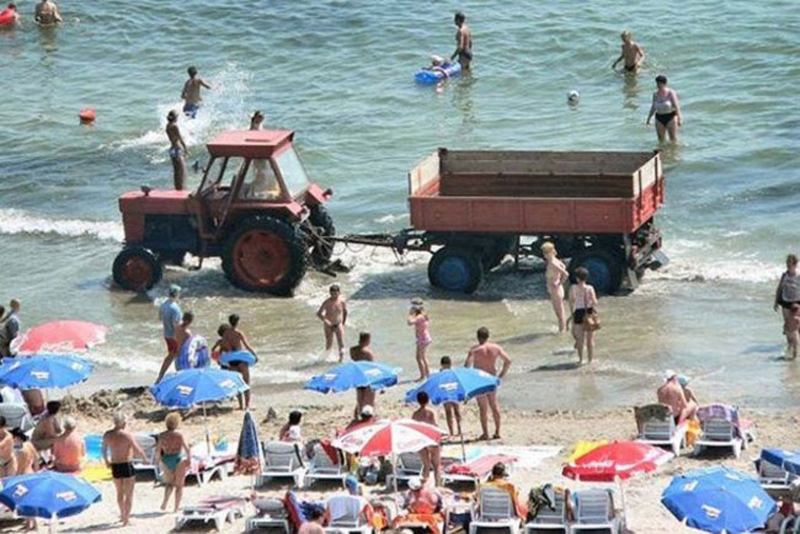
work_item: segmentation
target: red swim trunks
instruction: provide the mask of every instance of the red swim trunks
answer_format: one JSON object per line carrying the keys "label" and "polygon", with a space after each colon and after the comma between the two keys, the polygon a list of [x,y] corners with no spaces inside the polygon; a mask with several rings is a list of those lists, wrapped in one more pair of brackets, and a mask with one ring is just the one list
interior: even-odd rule
{"label": "red swim trunks", "polygon": [[172,356],[176,356],[179,352],[179,347],[177,341],[173,338],[165,338],[164,337],[168,352],[168,355]]}

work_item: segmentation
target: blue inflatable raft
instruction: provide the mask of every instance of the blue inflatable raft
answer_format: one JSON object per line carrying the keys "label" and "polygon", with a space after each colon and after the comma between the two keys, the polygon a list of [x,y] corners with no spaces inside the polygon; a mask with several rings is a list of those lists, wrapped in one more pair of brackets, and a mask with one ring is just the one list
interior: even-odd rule
{"label": "blue inflatable raft", "polygon": [[441,68],[442,70],[437,69],[425,68],[418,71],[414,76],[415,82],[422,84],[436,84],[446,77],[451,78],[460,75],[461,71],[461,66],[459,62],[446,63]]}

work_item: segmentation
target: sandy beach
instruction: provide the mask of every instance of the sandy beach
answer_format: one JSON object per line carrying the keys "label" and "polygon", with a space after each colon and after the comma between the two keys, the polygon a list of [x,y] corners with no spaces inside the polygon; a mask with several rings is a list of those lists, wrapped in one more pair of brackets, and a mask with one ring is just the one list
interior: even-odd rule
{"label": "sandy beach", "polygon": [[[532,486],[550,482],[576,489],[591,486],[586,483],[577,483],[561,476],[561,467],[571,453],[575,444],[582,440],[623,440],[635,437],[635,424],[631,409],[620,408],[600,411],[508,411],[504,413],[503,440],[490,442],[492,446],[556,446],[560,452],[532,467],[523,465],[514,470],[511,479],[525,495]],[[624,483],[629,531],[637,533],[695,532],[682,526],[659,504],[660,494],[674,474],[722,463],[752,473],[754,459],[758,457],[762,446],[791,447],[800,440],[800,430],[796,416],[786,412],[770,411],[751,411],[742,406],[742,414],[756,422],[757,440],[736,460],[729,454],[704,453],[700,458],[691,458],[686,451],[651,475],[637,477]],[[324,396],[295,390],[266,394],[261,392],[254,396],[254,412],[262,441],[274,438],[290,410],[298,408],[304,412],[303,432],[306,439],[330,437],[335,430],[347,424],[353,406],[351,394]],[[58,532],[117,532],[121,533],[168,532],[175,527],[175,514],[159,512],[163,490],[151,481],[140,482],[136,485],[132,524],[124,528],[119,524],[113,484],[108,481],[96,483],[104,499],[80,515],[59,521]],[[78,418],[80,431],[84,434],[102,432],[110,427],[110,417],[114,410],[121,409],[131,415],[129,430],[136,432],[160,431],[167,410],[157,405],[141,387],[114,392],[105,390],[90,397],[68,401],[65,410]],[[184,505],[196,504],[204,498],[215,495],[250,496],[252,477],[233,476],[223,480],[214,480],[203,487],[188,485],[184,495]],[[242,414],[231,401],[208,410],[209,429],[213,439],[220,436],[236,441],[241,426]],[[409,416],[414,409],[399,400],[399,387],[378,397],[378,416]],[[201,411],[188,412],[182,428],[192,443],[204,440],[204,429]],[[480,433],[475,403],[471,402],[463,409],[465,435],[468,442]],[[300,500],[320,500],[337,489],[335,485],[314,485],[314,491],[298,490]],[[288,486],[273,482],[258,490],[259,495],[281,497]],[[244,532],[245,524],[243,518],[225,525],[223,532]],[[19,532],[23,530],[22,522],[2,523],[3,532]],[[196,523],[185,526],[184,531],[212,531],[214,526]],[[46,531],[45,522],[40,521],[39,531]],[[443,412],[439,410],[440,424],[444,425]],[[252,515],[254,509],[248,505],[248,515]]]}

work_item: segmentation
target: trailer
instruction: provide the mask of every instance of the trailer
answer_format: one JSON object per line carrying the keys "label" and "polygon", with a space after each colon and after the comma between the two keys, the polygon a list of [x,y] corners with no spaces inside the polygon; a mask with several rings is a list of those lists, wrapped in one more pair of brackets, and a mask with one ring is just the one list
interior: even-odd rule
{"label": "trailer", "polygon": [[339,241],[387,246],[401,253],[407,250],[427,251],[433,253],[428,265],[428,277],[433,286],[452,291],[470,293],[478,288],[487,272],[498,266],[510,254],[518,267],[520,258],[533,256],[541,258],[540,245],[549,240],[555,245],[560,256],[569,259],[568,269],[571,277],[578,266],[586,267],[591,275],[589,281],[600,293],[613,294],[624,286],[633,291],[646,271],[666,264],[668,260],[661,250],[661,234],[655,223],[655,215],[665,201],[665,180],[660,154],[656,152],[463,151],[440,148],[421,161],[408,175],[408,198],[411,227],[395,234],[351,235],[332,239]]}

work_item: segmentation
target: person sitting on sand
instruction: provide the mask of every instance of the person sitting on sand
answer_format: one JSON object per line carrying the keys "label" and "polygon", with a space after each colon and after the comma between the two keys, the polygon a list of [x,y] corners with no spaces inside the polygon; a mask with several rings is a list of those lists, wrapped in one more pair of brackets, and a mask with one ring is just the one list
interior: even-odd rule
{"label": "person sitting on sand", "polygon": [[6,427],[6,418],[0,415],[0,478],[10,477],[16,475],[17,471],[16,455],[14,453],[14,438],[11,432]]}
{"label": "person sitting on sand", "polygon": [[497,462],[492,468],[492,472],[487,482],[481,485],[484,487],[493,487],[507,492],[515,504],[515,511],[518,517],[523,519],[527,517],[527,503],[521,500],[517,487],[512,483],[507,480],[508,475],[505,464],[501,462]]}
{"label": "person sitting on sand", "polygon": [[687,413],[688,404],[683,389],[679,383],[678,376],[673,370],[667,370],[664,375],[664,384],[657,389],[657,399],[659,403],[666,405],[670,407],[675,418],[677,424],[679,424],[687,419]]}
{"label": "person sitting on sand", "polygon": [[49,401],[46,405],[46,410],[45,415],[37,424],[31,436],[31,441],[36,450],[40,452],[50,450],[55,442],[63,432],[62,425],[58,416],[61,406],[61,402],[57,401]]}
{"label": "person sitting on sand", "polygon": [[81,471],[86,455],[86,448],[83,438],[76,432],[76,421],[72,416],[66,416],[63,421],[64,431],[62,435],[53,443],[52,452],[54,469],[59,472],[68,473],[76,473]]}
{"label": "person sitting on sand", "polygon": [[307,515],[307,521],[303,522],[299,529],[297,534],[325,534],[325,530],[323,526],[324,516],[325,514],[323,510],[316,506],[312,506]]}
{"label": "person sitting on sand", "polygon": [[325,504],[324,525],[331,525],[344,518],[357,518],[360,524],[371,524],[373,520],[374,511],[368,500],[361,495],[361,488],[355,476],[351,474],[346,477],[344,482],[346,493],[337,493],[327,499]]}
{"label": "person sitting on sand", "polygon": [[121,412],[116,412],[113,417],[113,428],[103,434],[101,454],[106,467],[110,468],[117,495],[117,502],[120,512],[120,517],[123,527],[129,524],[133,500],[135,481],[135,470],[132,462],[135,456],[147,461],[145,453],[138,444],[132,434],[125,430],[127,423],[126,416]]}
{"label": "person sitting on sand", "polygon": [[302,443],[302,433],[300,425],[302,418],[302,412],[296,410],[292,410],[289,415],[288,422],[280,429],[279,436],[279,440],[281,441],[297,443]]}
{"label": "person sitting on sand", "polygon": [[163,472],[164,496],[160,510],[165,511],[174,487],[175,495],[174,510],[177,514],[180,508],[186,473],[191,456],[191,452],[183,434],[178,430],[181,420],[180,413],[174,412],[167,415],[165,419],[166,430],[157,437],[155,459],[156,463],[160,464]]}
{"label": "person sitting on sand", "polygon": [[60,14],[58,6],[50,0],[41,0],[40,4],[36,4],[34,20],[41,25],[53,25],[62,22],[62,18]]}

